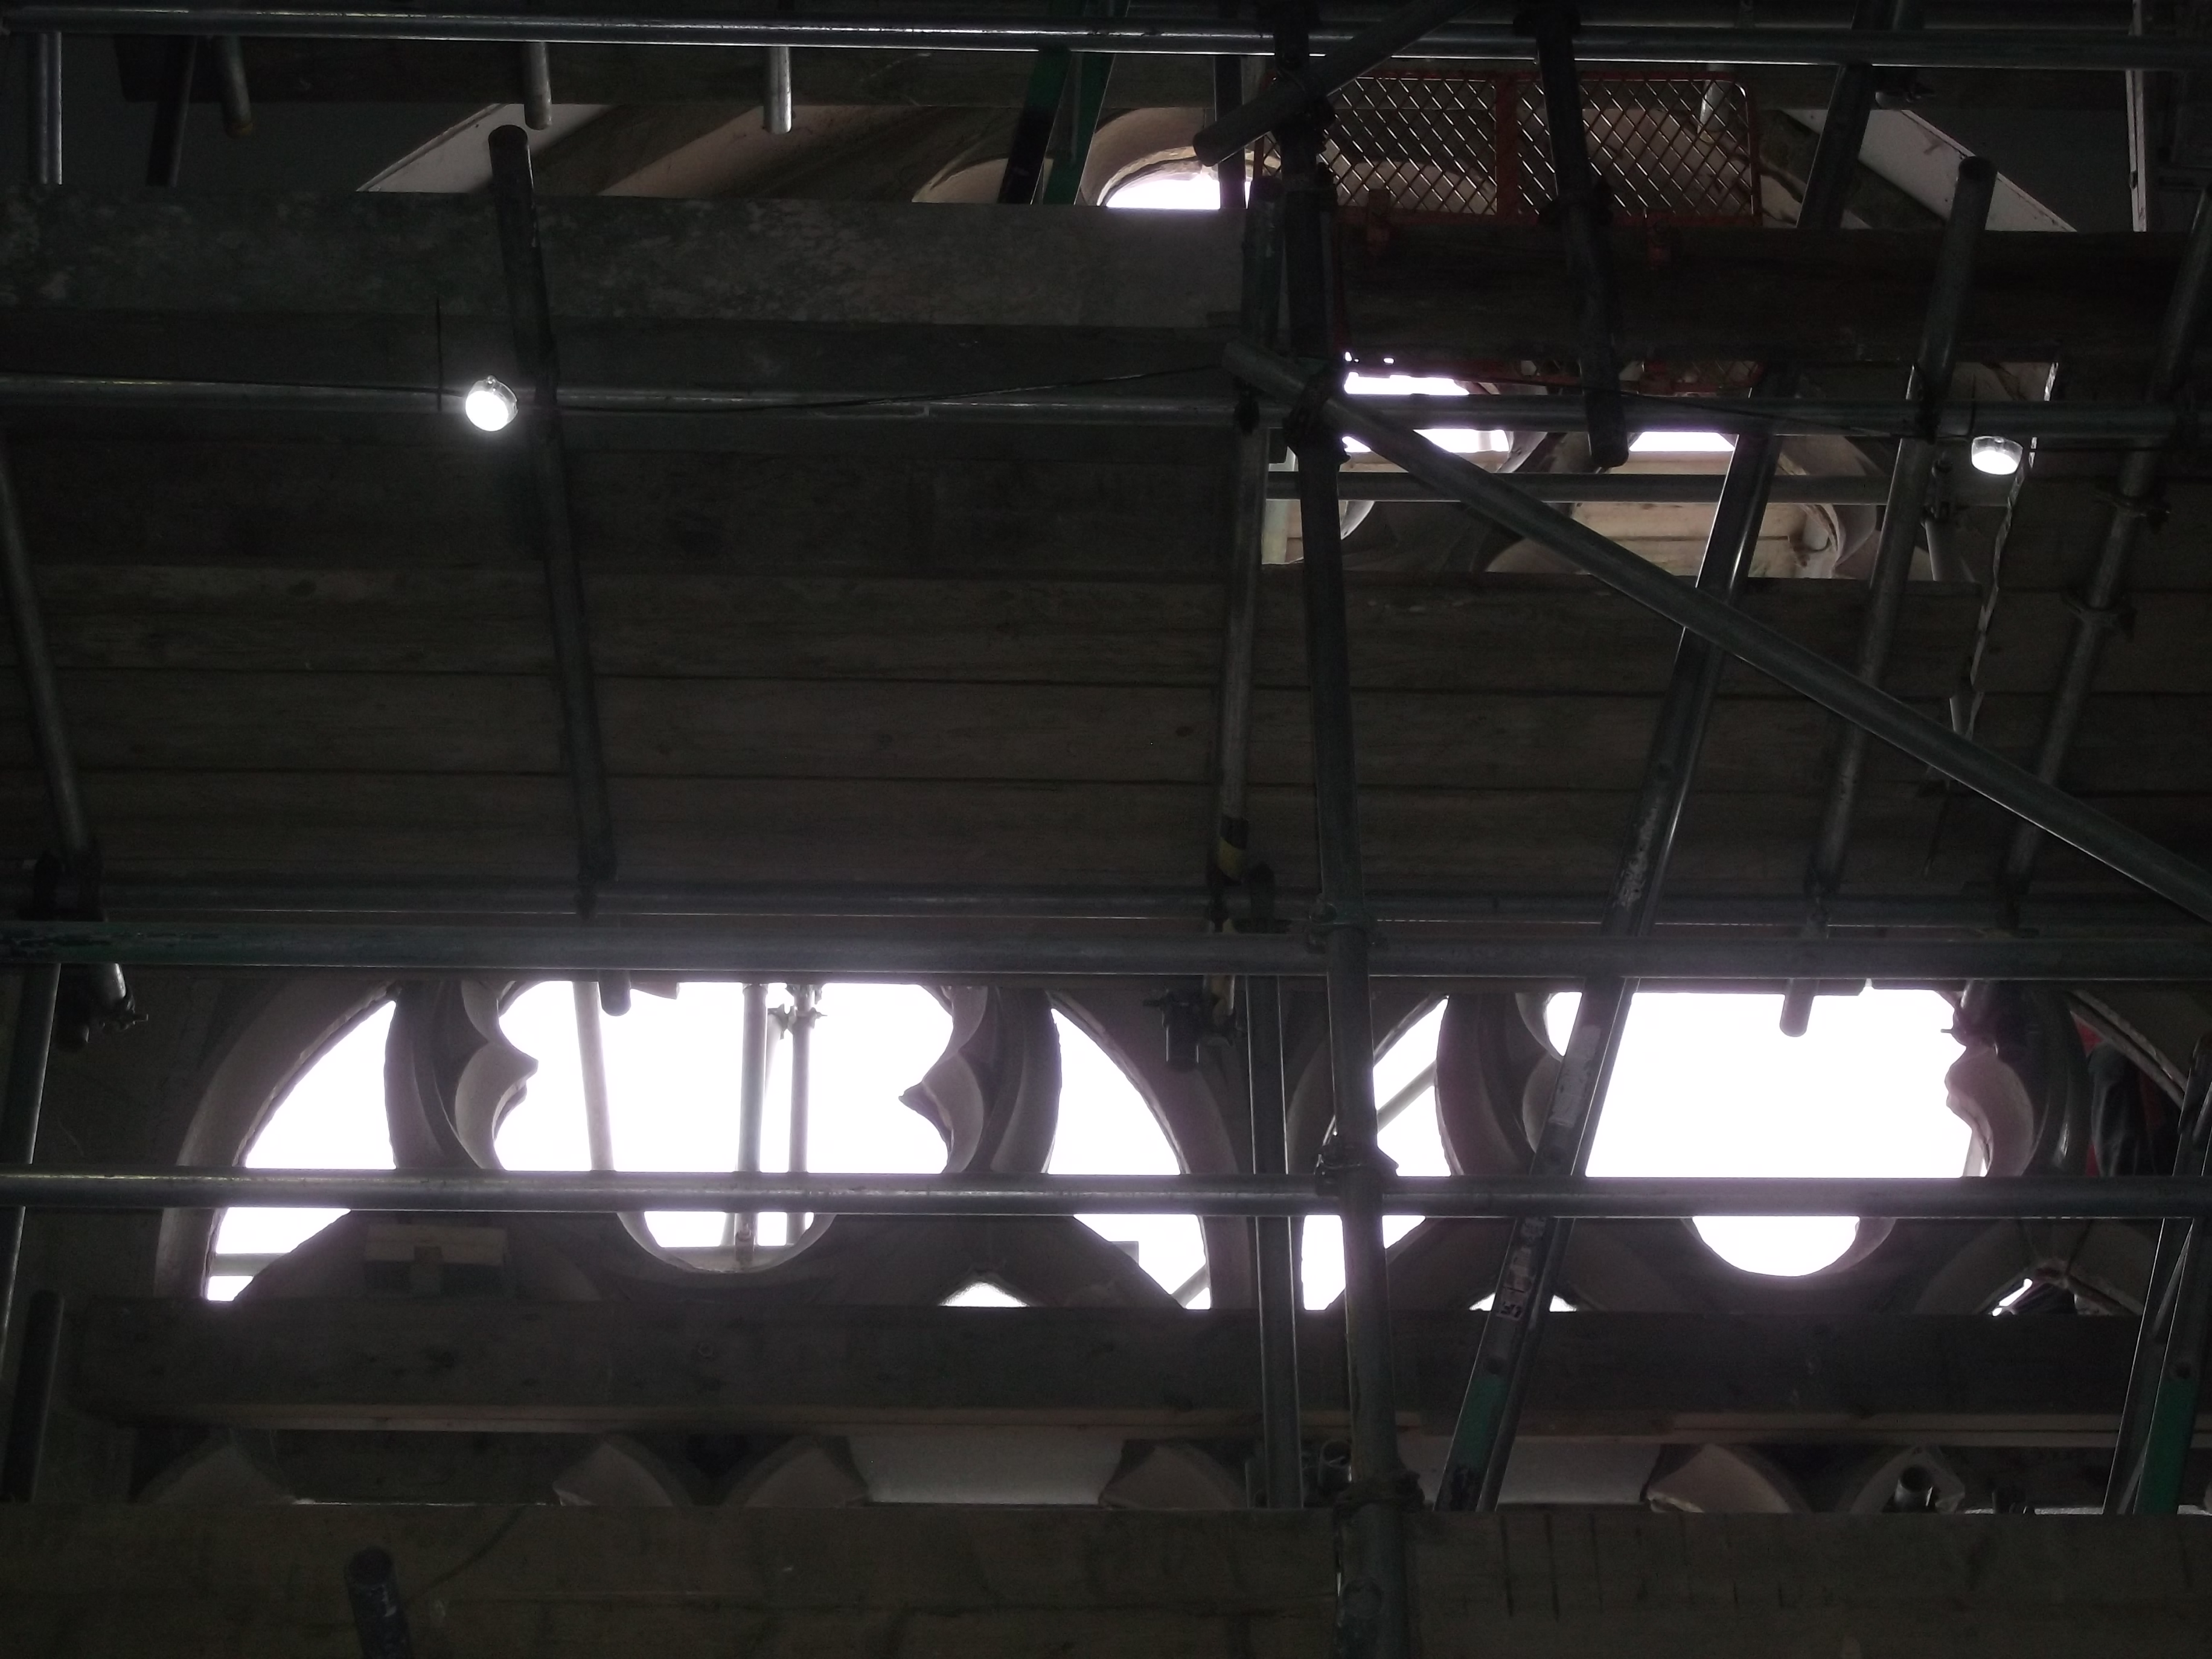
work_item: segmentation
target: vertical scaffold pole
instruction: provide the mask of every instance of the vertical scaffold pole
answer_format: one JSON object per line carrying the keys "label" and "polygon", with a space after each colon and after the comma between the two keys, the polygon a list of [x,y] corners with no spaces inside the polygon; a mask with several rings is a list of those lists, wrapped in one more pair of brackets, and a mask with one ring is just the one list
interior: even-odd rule
{"label": "vertical scaffold pole", "polygon": [[[1270,1509],[1303,1508],[1304,1487],[1297,1324],[1299,1300],[1292,1219],[1285,1216],[1253,1218],[1256,1302],[1260,1342],[1262,1502]],[[1242,981],[1255,1175],[1288,1173],[1285,1105],[1279,981],[1256,976]]]}
{"label": "vertical scaffold pole", "polygon": [[[1326,1158],[1341,1205],[1352,1482],[1339,1503],[1343,1519],[1339,1587],[1339,1651],[1382,1659],[1406,1659],[1412,1644],[1403,1511],[1419,1492],[1399,1457],[1382,1200],[1387,1167],[1376,1146],[1370,980],[1370,926],[1361,856],[1338,476],[1345,452],[1330,422],[1294,410],[1288,434],[1298,466],[1320,895],[1314,921],[1323,935],[1334,1126]],[[1310,106],[1275,131],[1283,173],[1285,260],[1291,352],[1315,370],[1341,363],[1333,339],[1330,268],[1331,183],[1320,158],[1326,106]],[[1277,14],[1277,73],[1295,76],[1308,64],[1307,15],[1294,3]]]}
{"label": "vertical scaffold pole", "polygon": [[[1537,1347],[1571,1237],[1565,1222],[1532,1217],[1515,1224],[1439,1481],[1437,1508],[1492,1510],[1498,1501]],[[1708,641],[1686,633],[1681,638],[1650,743],[1644,775],[1601,925],[1608,935],[1639,935],[1651,927],[1728,656]],[[1560,1175],[1583,1168],[1635,989],[1626,981],[1607,978],[1586,983],[1532,1162],[1533,1173]],[[1735,446],[1696,580],[1698,591],[1734,605],[1749,575],[1781,447],[1771,433],[1746,433]],[[1876,70],[1855,64],[1838,73],[1809,173],[1797,222],[1802,229],[1828,230],[1838,226],[1875,96]],[[1753,390],[1755,399],[1794,396],[1798,377],[1794,364],[1769,363]],[[1879,29],[1892,17],[1892,0],[1862,0],[1854,26]]]}

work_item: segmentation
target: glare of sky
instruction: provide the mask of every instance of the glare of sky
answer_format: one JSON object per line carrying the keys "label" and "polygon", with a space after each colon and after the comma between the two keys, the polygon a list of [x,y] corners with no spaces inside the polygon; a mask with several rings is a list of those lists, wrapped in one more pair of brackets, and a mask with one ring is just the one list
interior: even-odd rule
{"label": "glare of sky", "polygon": [[[1463,396],[1470,390],[1465,384],[1446,376],[1393,372],[1379,375],[1354,370],[1346,374],[1346,392],[1356,396]],[[1503,430],[1460,426],[1419,428],[1421,434],[1439,447],[1455,454],[1507,453],[1511,448],[1510,435]],[[1347,453],[1370,453],[1369,447],[1354,438],[1343,440]]]}
{"label": "glare of sky", "polygon": [[1103,204],[1109,208],[1197,211],[1219,210],[1219,186],[1214,173],[1193,165],[1162,167],[1139,173],[1110,189]]}
{"label": "glare of sky", "polygon": [[[674,999],[637,993],[626,1015],[602,1018],[616,1162],[622,1170],[714,1172],[736,1167],[743,991],[735,983],[686,983]],[[916,986],[832,983],[821,988],[812,1045],[807,1167],[821,1173],[933,1174],[945,1168],[945,1147],[933,1127],[899,1099],[940,1057],[951,1033],[951,1016],[933,995]],[[256,1140],[246,1160],[253,1167],[392,1167],[383,1106],[382,1057],[389,1008],[367,1018],[303,1074]],[[501,1019],[507,1039],[539,1064],[501,1126],[494,1149],[504,1168],[580,1170],[589,1166],[572,989],[567,981],[546,981],[518,994]],[[1048,1171],[1061,1174],[1175,1174],[1179,1167],[1164,1134],[1132,1084],[1090,1037],[1057,1015],[1064,1084]],[[1172,1290],[1204,1263],[1201,1231],[1192,1216],[1083,1217],[1102,1236],[1135,1250],[1139,1265]],[[340,1215],[341,1211],[228,1212],[218,1231],[218,1253],[283,1253]],[[788,1167],[790,1043],[778,1034],[772,1044],[760,1164],[769,1171]],[[655,1239],[672,1249],[725,1243],[726,1218],[718,1213],[668,1212],[647,1216]],[[784,1243],[783,1217],[768,1214],[760,1222],[763,1244]],[[210,1295],[235,1295],[245,1276],[210,1278]],[[788,988],[773,987],[770,1006],[789,1006]]]}
{"label": "glare of sky", "polygon": [[[1589,1166],[1593,1175],[1946,1177],[1964,1172],[1972,1130],[1948,1108],[1944,1074],[1962,1050],[1948,1031],[1954,1016],[1950,1003],[1931,991],[1868,990],[1859,995],[1817,998],[1808,1033],[1794,1039],[1779,1031],[1780,996],[1644,993],[1634,1000]],[[1695,1224],[1706,1243],[1725,1259],[1752,1272],[1791,1276],[1817,1271],[1849,1249],[1856,1226],[1852,1218],[1703,1218]],[[1577,999],[1570,994],[1552,999],[1546,1017],[1555,1046],[1565,1040]]]}
{"label": "glare of sky", "polygon": [[1356,396],[1465,396],[1470,389],[1465,383],[1447,376],[1394,371],[1382,375],[1355,370],[1346,374],[1343,386],[1347,394]]}
{"label": "glare of sky", "polygon": [[[616,1163],[620,1169],[710,1173],[734,1170],[738,1163],[743,988],[735,983],[685,983],[676,998],[635,994],[628,1014],[602,1018]],[[952,1026],[944,1006],[918,986],[833,984],[822,988],[811,1045],[807,1166],[822,1173],[932,1174],[945,1168],[945,1147],[933,1127],[898,1099],[940,1056]],[[494,1148],[505,1168],[578,1170],[588,1165],[573,992],[566,981],[544,981],[516,996],[501,1021],[509,1042],[540,1062],[523,1099],[503,1122]],[[790,1045],[774,1028],[763,1121],[761,1168],[780,1171],[788,1167]],[[647,1219],[655,1238],[666,1247],[714,1247],[725,1243],[726,1218],[711,1212],[653,1212]],[[761,1243],[784,1243],[782,1217],[763,1217]],[[788,990],[771,987],[770,1007],[791,1006]]]}
{"label": "glare of sky", "polygon": [[[1181,1169],[1164,1133],[1133,1085],[1099,1046],[1064,1016],[1054,1014],[1061,1048],[1062,1091],[1057,1130],[1046,1173],[1066,1176],[1121,1174],[1174,1175]],[[1187,1214],[1088,1216],[1078,1218],[1109,1240],[1136,1245],[1138,1264],[1172,1291],[1206,1263],[1201,1231],[1196,1218]],[[1208,1307],[1211,1298],[1202,1291],[1187,1305]]]}
{"label": "glare of sky", "polygon": [[[390,1169],[393,1163],[383,1100],[383,1050],[392,1016],[389,1004],[379,1007],[349,1030],[301,1076],[251,1145],[243,1161],[250,1168],[307,1169]],[[221,1254],[276,1255],[287,1252],[345,1212],[333,1209],[264,1209],[228,1210],[217,1225],[213,1249]],[[210,1280],[208,1292],[215,1299],[228,1299],[244,1287],[247,1275],[227,1274]]]}
{"label": "glare of sky", "polygon": [[[1648,993],[1635,1001],[1592,1155],[1593,1174],[1953,1176],[1965,1167],[1971,1132],[1948,1108],[1942,1075],[1960,1050],[1948,1034],[1951,1006],[1931,992],[1869,991],[1856,998],[1821,997],[1806,1037],[1781,1036],[1778,997]],[[628,1015],[604,1019],[617,1163],[621,1169],[712,1172],[736,1166],[741,990],[732,984],[694,983],[672,999],[638,994]],[[933,1173],[944,1168],[945,1149],[933,1127],[898,1099],[943,1053],[951,1019],[935,997],[916,987],[835,983],[823,988],[815,1032],[808,1167],[828,1173]],[[390,1010],[380,1008],[344,1036],[295,1085],[247,1152],[250,1168],[390,1168],[382,1097],[382,1055]],[[503,1030],[540,1065],[495,1141],[501,1164],[513,1169],[582,1169],[588,1165],[571,988],[559,981],[526,989],[503,1016]],[[1064,1069],[1060,1122],[1046,1168],[1053,1174],[1173,1174],[1179,1167],[1165,1136],[1133,1084],[1081,1029],[1056,1014]],[[1815,1272],[1849,1248],[1855,1225],[1849,1218],[1726,1218],[1696,1224],[1715,1251],[1747,1270],[1782,1275]],[[1201,1231],[1192,1216],[1082,1217],[1170,1290],[1204,1265]],[[281,1254],[327,1224],[340,1211],[226,1212],[216,1237],[218,1254]],[[1406,1175],[1448,1174],[1430,1086],[1382,1131],[1381,1147]],[[1441,1005],[1409,1026],[1376,1063],[1376,1099],[1385,1103],[1435,1060]],[[1303,1295],[1308,1307],[1327,1306],[1342,1290],[1341,1231],[1331,1217],[1303,1224]],[[761,1164],[772,1171],[787,1166],[789,1044],[773,1043]],[[720,1245],[726,1220],[715,1213],[653,1216],[654,1237],[671,1247]],[[1546,1015],[1555,1044],[1564,1042],[1577,1000],[1553,997]],[[981,1285],[954,1298],[969,1305],[1004,1304],[1005,1292]],[[235,1295],[244,1276],[210,1277],[210,1297]],[[763,1218],[762,1243],[781,1243],[781,1217]],[[1393,1216],[1384,1234],[1394,1243],[1417,1223]]]}
{"label": "glare of sky", "polygon": [[1631,453],[1643,454],[1730,454],[1734,450],[1734,438],[1720,433],[1680,430],[1653,430],[1638,433],[1631,440]]}

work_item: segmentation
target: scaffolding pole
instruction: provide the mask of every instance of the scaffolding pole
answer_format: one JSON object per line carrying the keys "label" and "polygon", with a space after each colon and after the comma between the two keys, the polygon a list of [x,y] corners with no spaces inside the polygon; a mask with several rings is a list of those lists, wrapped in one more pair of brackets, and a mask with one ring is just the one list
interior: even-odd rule
{"label": "scaffolding pole", "polygon": [[[73,3],[42,1],[0,8],[0,31],[106,35],[234,35],[248,38],[545,42],[561,45],[787,47],[890,51],[1081,52],[1175,56],[1267,56],[1273,35],[1265,25],[1199,15],[1111,18],[1033,16],[714,16],[597,11],[407,9],[358,5],[327,11],[296,7]],[[2212,68],[2212,39],[2083,28],[1954,28],[1865,33],[1838,27],[1662,26],[1589,27],[1578,37],[1578,53],[1585,63],[1711,66],[1839,67],[1863,61],[1903,68],[2185,72]],[[1510,27],[1462,25],[1435,29],[1419,42],[1420,58],[1528,64],[1536,56],[1532,39]],[[1314,27],[1310,43],[1326,49],[1350,44],[1361,31],[1341,24]]]}
{"label": "scaffolding pole", "polygon": [[1175,1213],[1212,1217],[1340,1215],[1349,1205],[1372,1203],[1391,1216],[1488,1219],[1556,1215],[1582,1219],[1690,1219],[1703,1216],[1850,1215],[1966,1223],[2019,1218],[2137,1220],[2212,1216],[2212,1177],[2055,1176],[1942,1179],[1711,1177],[1407,1177],[1377,1172],[1370,1194],[1354,1191],[1337,1169],[1304,1176],[1097,1176],[532,1172],[466,1170],[307,1171],[164,1165],[0,1165],[0,1205],[79,1212],[276,1206],[392,1212],[577,1213],[798,1210],[817,1213],[975,1218]]}
{"label": "scaffolding pole", "polygon": [[546,580],[563,736],[574,804],[578,842],[578,908],[589,913],[597,887],[617,872],[616,841],[580,572],[576,551],[558,392],[558,361],[539,233],[530,152],[524,129],[504,125],[489,139],[502,261],[516,358],[530,395],[520,415],[524,520]]}
{"label": "scaffolding pole", "polygon": [[[2104,1508],[2106,1514],[2175,1514],[2179,1504],[2185,1468],[2195,1438],[2208,1338],[2212,1338],[2212,1230],[2200,1218],[2167,1218],[2160,1228]],[[2212,1041],[2199,1043],[2180,1104],[2175,1176],[2202,1178],[2212,1170]]]}
{"label": "scaffolding pole", "polygon": [[[2110,495],[2110,515],[2095,564],[2074,603],[2075,623],[2036,754],[2035,775],[2052,784],[2058,782],[2094,685],[2106,640],[2122,623],[2127,576],[2137,544],[2163,510],[2160,488],[2168,454],[2162,447],[2133,448],[2123,460]],[[2147,406],[2169,408],[2186,400],[2191,368],[2212,304],[2212,189],[2200,193],[2186,253],[2166,313],[2143,400]],[[2000,881],[2003,891],[2015,901],[2028,886],[2042,839],[2032,826],[2018,825],[2005,855]]]}
{"label": "scaffolding pole", "polygon": [[[1960,163],[1950,214],[1939,247],[1934,294],[1908,387],[1908,398],[1925,411],[1923,434],[1930,432],[1948,392],[1978,247],[1994,196],[1997,171],[1984,159],[1972,156]],[[1899,444],[1858,643],[1856,671],[1862,682],[1878,688],[1886,676],[1938,458],[1937,446],[1929,435],[1915,435]],[[1806,873],[1808,936],[1819,937],[1826,929],[1826,909],[1841,883],[1869,749],[1864,728],[1846,724],[1840,730],[1823,814]],[[1779,1023],[1785,1034],[1802,1036],[1808,1028],[1816,987],[1801,981],[1786,991]]]}
{"label": "scaffolding pole", "polygon": [[[1361,1659],[1408,1659],[1413,1638],[1404,1521],[1409,1476],[1399,1455],[1382,1192],[1390,1167],[1376,1147],[1370,975],[1370,931],[1361,844],[1338,475],[1345,456],[1340,432],[1326,416],[1311,410],[1286,430],[1299,475],[1306,647],[1320,895],[1313,915],[1324,951],[1328,1065],[1334,1121],[1324,1157],[1341,1199],[1352,1486],[1340,1506],[1338,1650]],[[1334,352],[1333,183],[1321,155],[1327,106],[1313,105],[1275,129],[1284,194],[1283,253],[1290,349],[1340,386],[1340,356]],[[1306,7],[1296,0],[1276,12],[1275,62],[1279,73],[1298,76],[1310,64]]]}
{"label": "scaffolding pole", "polygon": [[1492,480],[1482,469],[1439,449],[1403,423],[1375,416],[1335,390],[1319,386],[1297,365],[1232,342],[1225,354],[1232,373],[1278,396],[1308,398],[1311,407],[1401,467],[1457,495],[1487,518],[1534,540],[1645,608],[1704,637],[1794,690],[2200,917],[2212,920],[2212,873],[1937,723],[1778,631],[1695,590],[1616,543]]}
{"label": "scaffolding pole", "polygon": [[[1494,1509],[1569,1237],[1565,1221],[1540,1217],[1520,1222],[1504,1258],[1439,1483],[1436,1504],[1443,1510]],[[1727,659],[1705,640],[1684,632],[1650,740],[1643,782],[1600,928],[1607,937],[1650,934]],[[1581,1173],[1587,1158],[1636,986],[1633,980],[1608,975],[1587,981],[1531,1163],[1535,1174]],[[1781,451],[1772,434],[1748,433],[1739,439],[1729,461],[1697,577],[1698,587],[1728,606],[1737,604],[1750,571]],[[1838,76],[1798,222],[1802,228],[1827,229],[1840,222],[1845,190],[1872,106],[1873,68],[1855,64]],[[1795,365],[1768,364],[1754,388],[1755,399],[1786,398],[1796,389]],[[1862,0],[1861,21],[1881,21],[1887,0]]]}
{"label": "scaffolding pole", "polygon": [[[1328,966],[1322,936],[1291,933],[1021,930],[997,935],[914,928],[869,933],[735,925],[612,928],[583,924],[506,927],[465,922],[392,927],[348,922],[175,924],[0,920],[0,966],[114,962],[151,967],[374,969],[432,973],[507,972],[567,977],[637,973],[778,981],[1243,976],[1323,977]],[[1686,933],[1648,938],[1573,934],[1450,938],[1405,930],[1374,940],[1367,958],[1371,978],[1568,987],[1596,976],[1776,988],[1792,977],[1929,985],[1992,978],[2026,981],[2188,984],[2212,981],[2212,939],[2197,936],[1945,939],[1721,937]]]}

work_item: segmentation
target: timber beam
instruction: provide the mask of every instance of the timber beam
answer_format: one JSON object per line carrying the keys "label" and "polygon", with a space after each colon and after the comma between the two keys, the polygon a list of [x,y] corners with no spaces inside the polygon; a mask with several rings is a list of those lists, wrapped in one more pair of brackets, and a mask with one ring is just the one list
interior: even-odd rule
{"label": "timber beam", "polygon": [[[325,1301],[108,1300],[85,1308],[65,1364],[66,1396],[76,1407],[119,1421],[160,1419],[264,1429],[612,1432],[677,1426],[813,1433],[873,1427],[1082,1426],[1148,1437],[1247,1436],[1259,1422],[1257,1331],[1250,1314],[1086,1309],[749,1309],[606,1303],[552,1304],[458,1299]],[[1523,1437],[1697,1443],[1832,1442],[2106,1448],[2118,1428],[2134,1327],[2128,1319],[1578,1313],[1555,1320],[1540,1354]],[[1480,1330],[1477,1315],[1403,1312],[1394,1322],[1402,1426],[1434,1434],[1448,1428]],[[1346,1421],[1342,1321],[1310,1313],[1299,1331],[1300,1397],[1309,1434],[1340,1434]]]}
{"label": "timber beam", "polygon": [[[1032,385],[1122,372],[1212,371],[1238,306],[1237,227],[1214,215],[1002,215],[988,206],[780,201],[669,201],[577,198],[544,203],[541,216],[548,279],[568,377],[579,383],[715,383],[847,392],[863,370],[874,390],[984,391],[988,380],[927,384],[956,340],[969,353],[985,335],[1004,349],[987,373],[1029,372]],[[495,231],[489,205],[471,197],[367,194],[291,198],[274,220],[258,198],[216,196],[161,200],[25,191],[0,198],[0,370],[434,384],[442,340],[450,376],[477,372],[468,358],[506,315]],[[1936,245],[1934,233],[1858,231],[1779,236],[1753,228],[1613,232],[1625,356],[1673,363],[1787,358],[1806,363],[1905,363],[1914,354]],[[1451,358],[1572,360],[1579,329],[1555,236],[1541,228],[1412,225],[1346,240],[1342,267],[1352,343],[1358,352]],[[2012,234],[1985,238],[1958,345],[1962,360],[2146,362],[2181,252],[2179,236]],[[1150,358],[1108,362],[1098,340],[1150,342]]]}

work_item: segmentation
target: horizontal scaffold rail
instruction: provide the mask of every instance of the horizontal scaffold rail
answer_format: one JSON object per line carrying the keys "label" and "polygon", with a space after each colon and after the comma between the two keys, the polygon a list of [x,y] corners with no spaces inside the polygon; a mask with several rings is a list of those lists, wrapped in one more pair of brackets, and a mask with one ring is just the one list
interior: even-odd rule
{"label": "horizontal scaffold rail", "polygon": [[[644,923],[863,921],[1188,921],[1206,913],[1211,894],[1192,885],[905,885],[884,884],[615,881],[599,890],[594,917]],[[538,878],[507,882],[360,876],[324,878],[169,873],[105,877],[100,890],[109,911],[140,925],[222,917],[233,922],[312,920],[314,925],[432,925],[459,921],[551,925],[574,920],[574,882]],[[2009,911],[1996,894],[1865,891],[1839,895],[1829,907],[1837,928],[1901,929],[1962,934],[2063,928],[2077,938],[2136,939],[2177,929],[2204,934],[2206,925],[2149,895],[2031,892]],[[1506,923],[1573,929],[1598,922],[1605,904],[1602,894],[1450,888],[1370,890],[1368,903],[1378,923]],[[1802,892],[1741,893],[1669,889],[1660,915],[1661,927],[1792,927],[1802,918]],[[1278,887],[1277,914],[1294,917],[1310,910],[1315,894],[1302,887]],[[27,914],[34,896],[27,888],[13,910]]]}
{"label": "horizontal scaffold rail", "polygon": [[[1327,1179],[1300,1176],[1025,1176],[421,1171],[311,1171],[146,1166],[0,1167],[0,1206],[104,1211],[251,1206],[327,1207],[386,1212],[586,1213],[687,1211],[958,1217],[1054,1217],[1085,1213],[1303,1216],[1336,1213],[1340,1201]],[[1960,1222],[2011,1218],[2146,1219],[2212,1216],[2212,1180],[2171,1177],[2029,1176],[1958,1178],[1519,1177],[1393,1177],[1384,1182],[1382,1205],[1389,1213],[1433,1218],[1503,1218],[1532,1216],[1655,1220],[1715,1215],[1851,1215]]]}
{"label": "horizontal scaffold rail", "polygon": [[[851,423],[926,420],[1082,425],[1227,423],[1238,411],[1233,391],[1153,394],[1043,389],[1030,392],[828,392],[796,388],[562,384],[555,395],[562,412],[596,416],[745,416]],[[156,414],[219,412],[439,418],[459,423],[465,386],[256,381],[57,374],[0,373],[0,410]],[[1912,404],[1875,400],[1771,399],[1650,395],[1630,399],[1628,422],[1634,430],[1899,437],[1920,433],[1924,413]],[[1936,439],[1962,443],[1984,434],[2050,441],[2189,446],[2201,441],[2199,417],[2192,409],[2129,403],[1966,400],[1947,404],[1936,414]],[[1470,422],[1508,433],[1577,431],[1583,420],[1578,399],[1563,396],[1477,394],[1360,398],[1361,409],[1401,418]],[[1279,420],[1288,404],[1262,404],[1262,416]]]}
{"label": "horizontal scaffold rail", "polygon": [[[433,8],[53,3],[0,6],[0,27],[12,33],[528,42],[658,46],[781,46],[815,49],[1026,52],[1054,48],[1121,54],[1269,56],[1275,50],[1273,31],[1262,23],[1193,16],[1101,18],[972,16],[624,14],[605,11]],[[1855,31],[1845,27],[1589,27],[1575,34],[1575,53],[1582,63],[1830,67],[1855,62],[1902,68],[2185,71],[2212,67],[2212,38],[2067,28]],[[1406,50],[1406,57],[1491,62],[1534,62],[1534,39],[1509,27],[1457,25],[1437,29]],[[1310,43],[1322,50],[1350,41],[1358,27],[1316,25]]]}
{"label": "horizontal scaffold rail", "polygon": [[[1322,975],[1324,956],[1307,933],[1134,933],[1026,931],[1001,933],[858,933],[717,926],[484,926],[465,923],[41,921],[0,921],[0,965],[120,963],[127,966],[592,974],[624,971],[800,979],[1009,976]],[[2212,942],[2186,937],[1938,939],[1565,936],[1454,939],[1401,933],[1377,939],[1372,972],[1399,979],[1571,982],[1608,975],[1651,981],[1784,982],[1793,979],[1940,983],[1987,979],[2057,982],[2212,982]]]}

